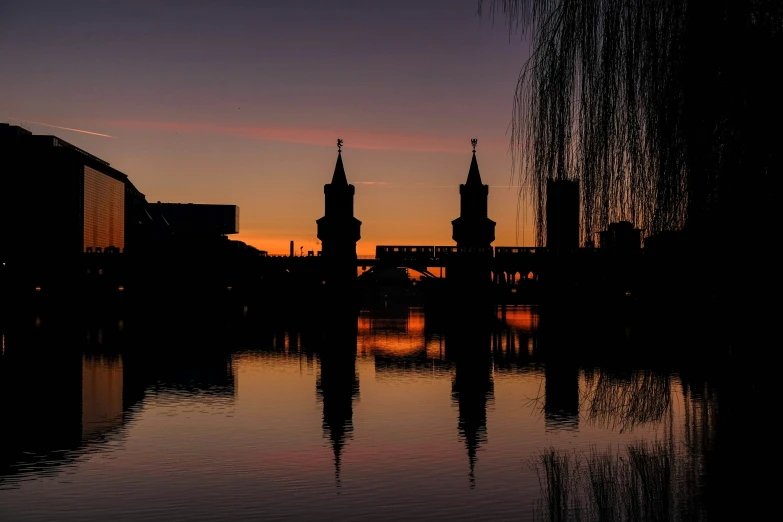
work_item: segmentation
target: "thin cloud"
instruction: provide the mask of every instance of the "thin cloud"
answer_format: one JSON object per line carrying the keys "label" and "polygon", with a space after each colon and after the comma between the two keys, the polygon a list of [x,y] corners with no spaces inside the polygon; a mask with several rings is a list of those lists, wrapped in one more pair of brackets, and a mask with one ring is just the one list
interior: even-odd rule
{"label": "thin cloud", "polygon": [[36,122],[27,120],[20,120],[21,122],[44,126],[54,128],[81,133],[102,137],[115,138],[115,136],[85,130],[66,127],[49,124],[40,122]]}
{"label": "thin cloud", "polygon": [[[181,133],[206,133],[228,135],[270,141],[322,146],[332,146],[338,136],[344,140],[346,148],[373,150],[403,150],[429,152],[470,153],[468,138],[435,136],[429,135],[389,133],[372,131],[302,127],[245,126],[155,121],[112,120],[101,123],[111,126],[128,129],[153,130]],[[488,140],[482,143],[488,149],[504,149],[508,146]]]}

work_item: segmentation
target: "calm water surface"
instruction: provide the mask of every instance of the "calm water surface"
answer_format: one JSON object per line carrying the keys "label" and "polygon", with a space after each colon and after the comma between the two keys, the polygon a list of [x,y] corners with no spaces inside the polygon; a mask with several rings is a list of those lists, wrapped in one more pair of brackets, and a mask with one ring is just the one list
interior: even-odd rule
{"label": "calm water surface", "polygon": [[[718,395],[708,379],[696,378],[672,364],[654,365],[620,361],[612,355],[590,359],[591,348],[608,342],[597,333],[585,332],[563,352],[539,331],[539,314],[535,307],[515,307],[480,325],[455,324],[428,316],[422,308],[364,310],[356,317],[323,325],[303,317],[269,320],[254,318],[247,310],[222,333],[211,332],[208,322],[164,325],[133,337],[131,320],[113,318],[94,324],[49,327],[45,316],[2,328],[2,446],[0,450],[0,518],[4,521],[65,520],[718,520],[711,508],[721,470]],[[626,340],[632,335],[626,327],[617,337]]]}

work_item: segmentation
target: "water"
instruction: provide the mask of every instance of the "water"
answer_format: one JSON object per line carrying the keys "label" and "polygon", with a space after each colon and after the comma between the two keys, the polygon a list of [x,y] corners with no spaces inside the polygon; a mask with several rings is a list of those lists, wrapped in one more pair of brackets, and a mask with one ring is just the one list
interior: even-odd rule
{"label": "water", "polygon": [[[164,322],[149,330],[134,330],[133,320],[114,318],[49,326],[45,316],[4,325],[0,361],[2,432],[0,452],[0,517],[3,521],[80,520],[719,520],[729,500],[721,493],[750,480],[735,465],[736,427],[755,421],[737,411],[722,372],[695,372],[677,356],[627,357],[633,335],[625,325],[610,342],[604,332],[581,331],[582,343],[555,333],[544,334],[536,307],[511,307],[485,323],[468,325],[427,315],[423,309],[399,307],[371,310],[324,324],[315,310],[272,319],[243,310],[229,321]],[[729,504],[741,511],[754,502],[745,497]]]}

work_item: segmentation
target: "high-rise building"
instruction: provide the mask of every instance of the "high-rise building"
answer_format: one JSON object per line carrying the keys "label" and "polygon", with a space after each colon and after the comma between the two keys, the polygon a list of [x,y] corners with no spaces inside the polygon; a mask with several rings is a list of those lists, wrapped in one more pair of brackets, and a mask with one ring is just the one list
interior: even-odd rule
{"label": "high-rise building", "polygon": [[[338,148],[338,156],[331,183],[324,185],[325,203],[325,215],[317,220],[317,237],[322,243],[322,256],[334,275],[338,272],[344,275],[346,279],[356,278],[356,244],[361,237],[360,233],[361,221],[354,217],[354,202],[355,186],[348,184],[340,151]],[[338,147],[342,144],[341,140]]]}
{"label": "high-rise building", "polygon": [[550,252],[561,253],[576,251],[579,247],[580,230],[579,225],[580,205],[578,180],[555,180],[551,178],[547,180],[546,191],[546,247]]}

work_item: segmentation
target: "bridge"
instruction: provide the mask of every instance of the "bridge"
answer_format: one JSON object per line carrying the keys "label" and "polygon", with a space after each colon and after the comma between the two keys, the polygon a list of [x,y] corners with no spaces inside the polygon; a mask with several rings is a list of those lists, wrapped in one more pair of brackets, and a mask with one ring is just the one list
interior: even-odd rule
{"label": "bridge", "polygon": [[[375,255],[360,255],[356,257],[357,277],[362,277],[388,269],[405,268],[421,273],[423,278],[443,278],[451,266],[457,266],[468,258],[485,260],[491,272],[493,282],[501,284],[514,284],[524,280],[538,280],[540,274],[556,266],[575,275],[577,273],[592,274],[597,278],[601,272],[618,270],[615,261],[628,268],[628,262],[638,270],[641,266],[640,262],[645,252],[641,250],[624,255],[591,248],[581,248],[565,253],[554,253],[543,247],[500,246],[487,248],[423,245],[377,245]],[[275,255],[264,258],[267,263],[292,272],[305,272],[318,271],[323,260],[322,256],[293,256]]]}
{"label": "bridge", "polygon": [[641,232],[630,223],[622,222],[601,233],[600,247],[596,250],[591,244],[580,248],[578,185],[568,181],[547,183],[547,229],[546,248],[526,246],[491,246],[495,239],[495,222],[488,218],[487,200],[489,187],[481,181],[475,150],[476,140],[471,140],[473,152],[466,182],[459,185],[460,215],[452,221],[454,245],[377,245],[374,256],[357,256],[356,244],[360,239],[361,222],[354,215],[353,201],[356,188],[348,183],[340,150],[342,142],[338,140],[338,156],[331,183],[324,185],[325,215],[316,221],[322,249],[316,256],[312,251],[306,256],[295,256],[292,248],[289,256],[267,256],[263,261],[272,273],[297,275],[320,284],[328,284],[328,280],[372,279],[372,275],[391,269],[402,268],[413,270],[421,274],[423,280],[449,279],[451,288],[482,286],[493,281],[498,286],[542,281],[546,287],[579,287],[582,293],[587,286],[629,288],[630,280],[647,271],[641,246]]}
{"label": "bridge", "polygon": [[405,268],[415,270],[428,278],[443,277],[442,269],[437,276],[430,271],[434,268],[447,269],[470,258],[487,260],[491,269],[495,282],[513,282],[521,278],[526,280],[531,273],[535,277],[545,259],[547,253],[545,248],[527,247],[470,247],[415,245],[377,245],[375,257],[369,258],[357,258],[357,265],[366,271],[361,275],[391,268]]}

